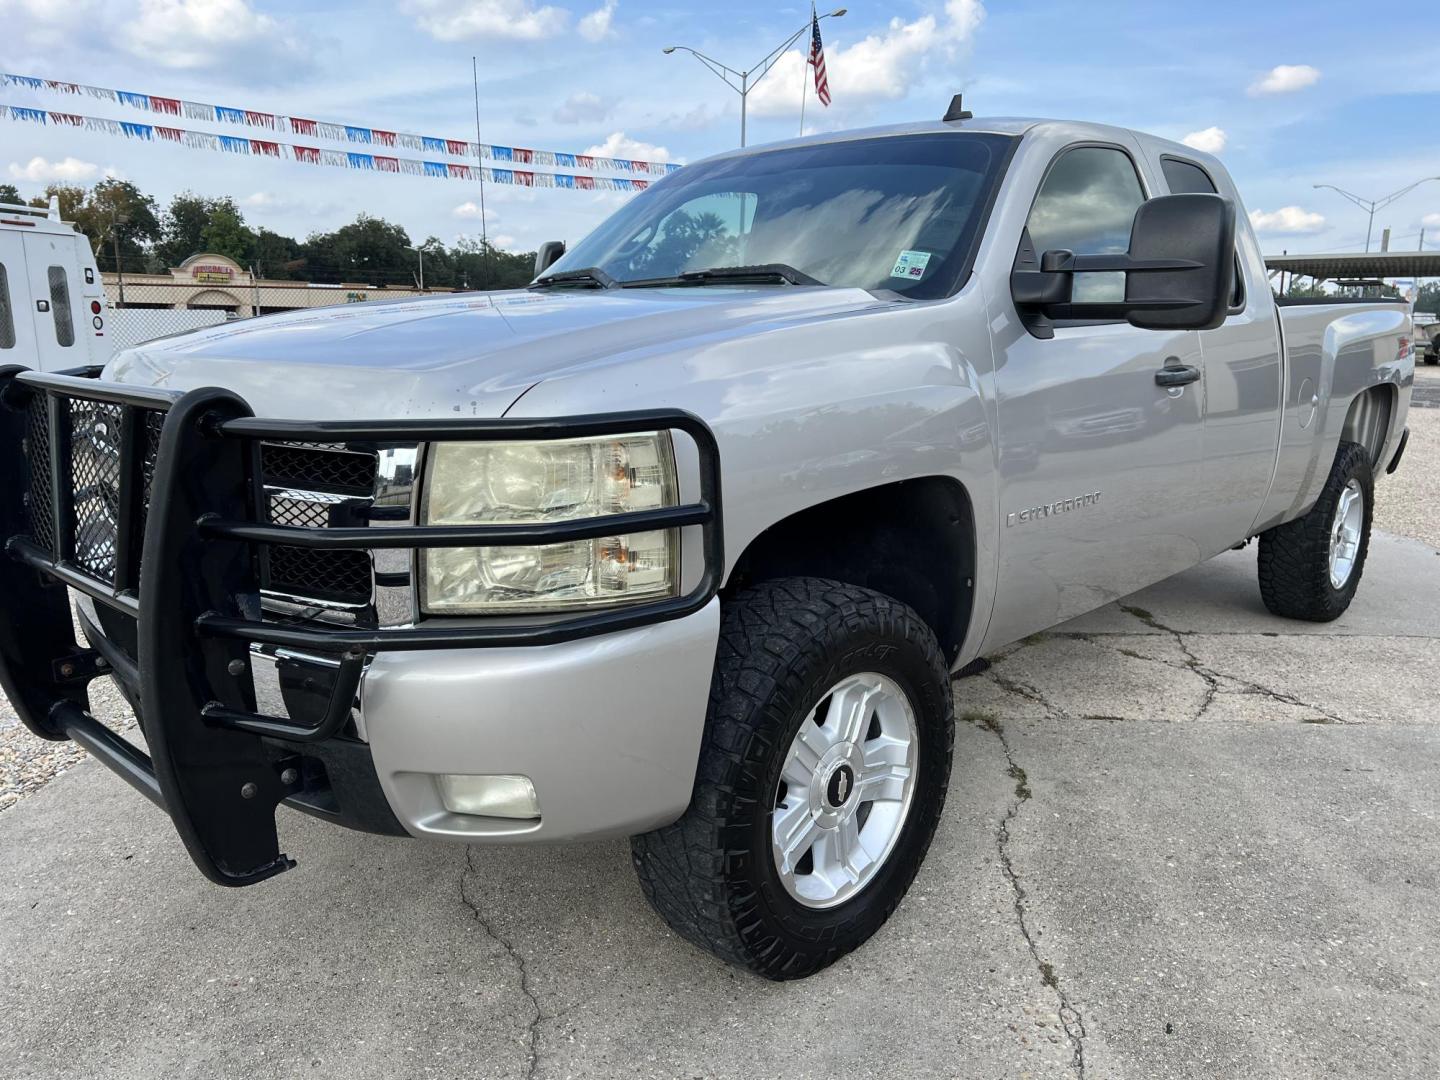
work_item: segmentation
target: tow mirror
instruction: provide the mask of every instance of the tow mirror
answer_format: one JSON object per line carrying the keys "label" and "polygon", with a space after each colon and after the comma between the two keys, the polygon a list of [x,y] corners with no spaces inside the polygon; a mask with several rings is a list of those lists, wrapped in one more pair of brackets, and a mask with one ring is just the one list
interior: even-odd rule
{"label": "tow mirror", "polygon": [[566,253],[566,245],[564,241],[555,240],[542,243],[538,248],[535,260],[534,276],[537,278],[543,274]]}
{"label": "tow mirror", "polygon": [[[1196,193],[1156,197],[1140,205],[1133,220],[1129,249],[1125,254],[1077,255],[1067,250],[1050,250],[1041,255],[1036,269],[1033,251],[1024,244],[1011,277],[1013,300],[1033,334],[1049,338],[1051,319],[1121,319],[1143,329],[1214,329],[1222,324],[1229,310],[1235,270],[1234,244],[1236,217],[1234,202],[1217,195]],[[1072,299],[1075,273],[1123,272],[1125,276],[1124,301],[1078,302]]]}

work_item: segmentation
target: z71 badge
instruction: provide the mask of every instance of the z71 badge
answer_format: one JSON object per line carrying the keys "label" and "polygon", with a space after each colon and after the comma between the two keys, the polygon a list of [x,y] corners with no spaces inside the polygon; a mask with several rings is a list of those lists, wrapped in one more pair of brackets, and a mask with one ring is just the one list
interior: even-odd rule
{"label": "z71 badge", "polygon": [[1100,491],[1064,499],[1051,503],[1007,514],[1006,523],[1008,527],[1050,517],[1097,504],[1101,497]]}

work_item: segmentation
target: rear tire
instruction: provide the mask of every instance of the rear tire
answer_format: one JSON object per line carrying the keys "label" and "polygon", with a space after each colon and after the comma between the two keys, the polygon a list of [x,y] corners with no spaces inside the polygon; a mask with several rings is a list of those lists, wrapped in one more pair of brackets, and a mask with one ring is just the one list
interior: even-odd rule
{"label": "rear tire", "polygon": [[1263,602],[1271,612],[1282,617],[1319,622],[1333,621],[1346,611],[1354,596],[1363,573],[1371,530],[1374,484],[1369,454],[1361,444],[1342,441],[1320,497],[1312,509],[1301,518],[1263,532],[1259,539],[1259,581]]}
{"label": "rear tire", "polygon": [[873,935],[900,903],[926,854],[942,810],[950,772],[954,717],[947,667],[931,629],[908,606],[872,590],[822,579],[790,578],[760,584],[725,603],[705,733],[691,805],[678,822],[632,839],[633,859],[643,890],[655,909],[679,935],[724,959],[775,980],[805,977],[829,965]]}

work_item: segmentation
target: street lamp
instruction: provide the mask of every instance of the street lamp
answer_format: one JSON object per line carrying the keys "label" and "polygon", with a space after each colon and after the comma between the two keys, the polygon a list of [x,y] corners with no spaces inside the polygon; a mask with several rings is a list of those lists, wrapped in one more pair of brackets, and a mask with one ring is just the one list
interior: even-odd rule
{"label": "street lamp", "polygon": [[[754,66],[746,70],[738,71],[691,47],[679,45],[670,45],[663,48],[662,52],[667,55],[680,51],[690,53],[740,95],[741,107],[741,148],[746,145],[747,101],[749,92],[753,89],[791,45],[811,28],[811,23],[806,23]],[[819,15],[819,19],[844,16],[848,9],[840,8],[834,11]]]}
{"label": "street lamp", "polygon": [[1329,184],[1316,184],[1312,186],[1316,189],[1327,188],[1336,192],[1368,213],[1366,252],[1369,253],[1373,229],[1373,219],[1377,210],[1385,207],[1425,182],[1440,180],[1440,176],[1431,176],[1416,181],[1405,187],[1379,199],[1367,199]]}
{"label": "street lamp", "polygon": [[425,292],[424,277],[424,264],[423,260],[424,252],[422,247],[408,247],[404,250],[414,251],[418,257],[418,288],[420,292]]}

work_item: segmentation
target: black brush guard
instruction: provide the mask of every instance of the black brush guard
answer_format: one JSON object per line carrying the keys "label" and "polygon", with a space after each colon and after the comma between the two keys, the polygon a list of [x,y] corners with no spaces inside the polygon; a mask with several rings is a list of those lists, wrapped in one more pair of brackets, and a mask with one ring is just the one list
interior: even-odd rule
{"label": "black brush guard", "polygon": [[[550,644],[672,619],[698,611],[715,595],[723,563],[718,452],[712,432],[698,417],[675,409],[536,420],[309,422],[257,420],[243,399],[225,389],[199,389],[183,394],[97,381],[98,371],[61,375],[0,367],[0,535],[10,558],[0,562],[0,684],[28,729],[44,739],[75,741],[168,813],[194,862],[209,879],[226,887],[254,884],[296,865],[279,850],[274,809],[295,792],[295,771],[275,749],[276,740],[297,747],[331,739],[349,722],[366,663],[378,651]],[[263,522],[260,442],[422,444],[444,441],[516,441],[618,435],[651,430],[679,430],[694,440],[700,456],[700,498],[681,506],[539,525],[412,526],[309,529]],[[685,595],[555,620],[517,624],[468,619],[378,629],[262,621],[258,551],[265,545],[350,550],[546,544],[688,525],[701,527],[704,565],[698,584]],[[118,506],[113,586],[76,563],[68,410],[72,400],[120,407]],[[339,661],[328,705],[315,725],[258,713],[250,660],[250,643],[296,648]],[[107,644],[98,652],[77,645],[67,591],[68,586],[137,621],[136,657]],[[114,673],[138,692],[148,755],[91,717],[86,686],[97,676]],[[29,409],[38,399],[49,410],[49,492],[43,502],[53,546],[36,544],[27,501]],[[148,473],[144,460],[145,414],[163,413],[158,452]]]}

